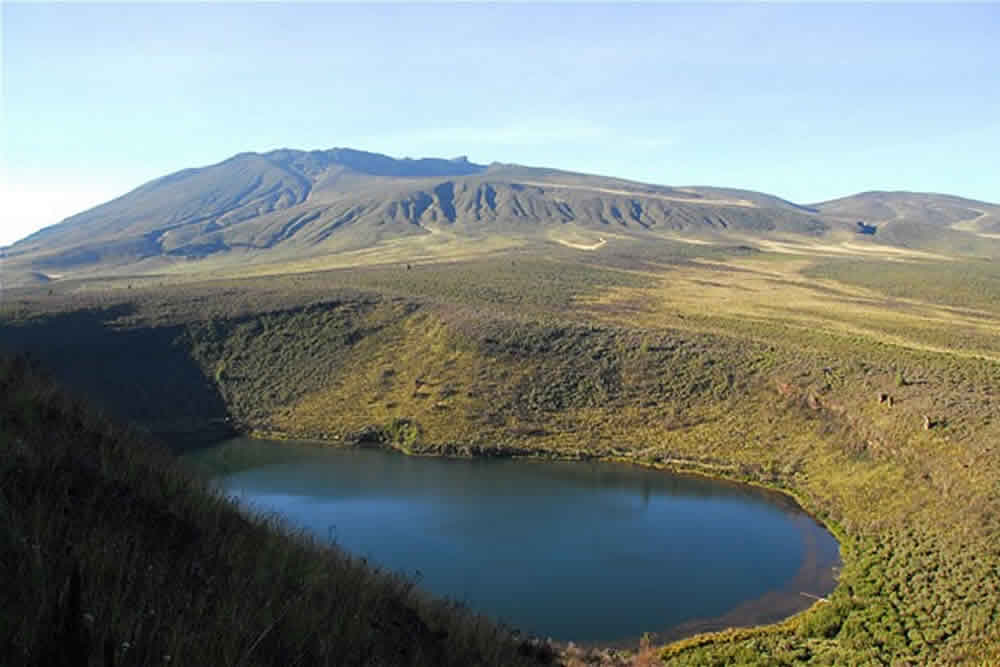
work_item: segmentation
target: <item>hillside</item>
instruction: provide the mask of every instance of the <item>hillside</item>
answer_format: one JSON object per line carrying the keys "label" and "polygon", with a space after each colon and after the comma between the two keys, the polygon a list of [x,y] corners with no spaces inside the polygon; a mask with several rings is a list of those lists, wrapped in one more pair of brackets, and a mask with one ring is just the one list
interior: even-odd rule
{"label": "hillside", "polygon": [[372,153],[340,148],[309,152],[284,149],[261,154],[243,153],[208,167],[183,170],[150,182],[122,196],[35,233],[3,251],[8,284],[35,284],[44,280],[102,274],[184,273],[242,269],[247,263],[290,268],[297,262],[313,261],[309,268],[487,254],[497,249],[558,244],[590,251],[620,239],[654,242],[679,238],[693,241],[831,243],[862,241],[875,248],[894,247],[993,255],[1000,223],[999,206],[942,195],[903,193],[868,193],[805,207],[762,193],[714,187],[665,187],[600,176],[506,164],[478,165],[464,159],[397,159]]}
{"label": "hillside", "polygon": [[[762,193],[711,187],[672,188],[554,170],[453,160],[407,160],[339,149],[240,155],[212,167],[178,172],[26,239],[3,252],[5,296],[0,302],[0,349],[29,355],[109,414],[180,450],[233,433],[379,445],[413,454],[616,460],[764,485],[790,493],[838,536],[844,566],[829,600],[776,625],[694,636],[654,650],[669,664],[991,664],[1000,644],[1000,463],[995,444],[1000,436],[1000,276],[996,205],[937,194],[874,191],[805,207]],[[67,518],[45,542],[0,532],[5,580],[20,583],[2,609],[41,600],[30,618],[63,620],[77,578],[85,601],[91,578],[73,575],[80,554],[98,553],[85,526],[106,521],[111,498],[139,497],[129,457],[155,456],[143,446],[126,449],[108,421],[87,417],[31,379],[6,381],[10,415],[0,419],[0,445],[6,447],[3,488],[26,489],[0,501],[25,526],[29,509]],[[427,647],[461,664],[477,651],[499,651],[485,664],[505,664],[511,645],[485,623],[472,632],[460,617],[436,621],[425,618]],[[93,533],[98,543],[125,544],[141,522],[214,500],[174,493],[174,477],[155,469],[148,503]],[[289,635],[306,646],[315,632],[334,632],[306,612],[290,611],[287,635],[265,635],[277,655]],[[253,527],[268,561],[316,553],[309,547]],[[3,646],[39,646],[46,639],[16,613],[4,623],[17,635]],[[352,650],[396,650],[398,637],[378,623]],[[140,621],[132,605],[98,636],[118,640]],[[406,627],[420,597],[405,597],[382,617]],[[156,552],[166,578],[191,584],[182,560]],[[246,635],[236,634],[214,646],[231,663],[247,649]],[[282,592],[325,577],[306,567],[300,577],[264,583]],[[83,510],[77,489],[94,487],[98,512],[82,517],[59,512]],[[238,522],[216,503],[205,534]],[[276,621],[258,604],[247,631],[260,633]],[[605,660],[566,649],[557,657],[573,667]],[[443,623],[456,623],[447,647],[432,648]],[[22,556],[41,543],[51,570]],[[75,499],[67,504],[26,506],[29,498]],[[375,577],[372,589],[411,593]],[[170,646],[187,654],[185,625]],[[261,561],[233,552],[245,569]],[[120,564],[111,557],[96,564],[109,572]],[[63,538],[83,551],[60,553]],[[319,593],[319,609],[340,609]]]}
{"label": "hillside", "polygon": [[464,160],[402,160],[345,149],[308,152],[284,150],[263,154],[243,153],[216,165],[182,171],[148,183],[123,196],[28,237],[7,250],[8,261],[55,273],[95,267],[112,268],[153,259],[170,260],[246,254],[300,258],[367,248],[396,239],[444,234],[471,242],[494,235],[540,236],[564,226],[614,233],[725,231],[820,233],[827,229],[811,212],[773,197],[735,191],[704,192],[652,186],[616,179],[509,165],[480,166]]}
{"label": "hillside", "polygon": [[3,514],[0,557],[0,664],[44,667],[171,664],[256,665],[456,665],[535,665],[553,662],[546,646],[515,638],[502,629],[452,603],[435,600],[414,591],[412,582],[294,533],[273,520],[250,518],[177,465],[169,455],[55,387],[23,358],[0,358],[0,506]]}
{"label": "hillside", "polygon": [[428,456],[516,456],[617,460],[756,483],[790,492],[838,535],[844,566],[830,600],[777,625],[692,637],[661,649],[667,664],[990,664],[1000,638],[1000,542],[997,384],[1000,380],[1000,271],[993,262],[973,259],[883,259],[756,251],[740,245],[665,244],[654,248],[637,240],[589,253],[563,247],[538,255],[520,252],[474,261],[356,268],[252,279],[132,285],[133,278],[87,282],[64,280],[12,291],[0,308],[0,347],[32,354],[77,391],[91,396],[112,414],[188,448],[223,424],[247,433],[307,438],[330,443],[368,442]]}
{"label": "hillside", "polygon": [[821,203],[812,206],[827,219],[847,223],[862,221],[877,233],[880,241],[899,247],[917,248],[969,255],[993,255],[996,241],[1000,238],[1000,206],[993,204],[942,194],[873,191]]}
{"label": "hillside", "polygon": [[1000,206],[944,194],[871,191],[816,204],[811,207],[824,214],[844,218],[855,218],[875,224],[905,221],[935,225],[939,227],[982,232],[1000,231]]}

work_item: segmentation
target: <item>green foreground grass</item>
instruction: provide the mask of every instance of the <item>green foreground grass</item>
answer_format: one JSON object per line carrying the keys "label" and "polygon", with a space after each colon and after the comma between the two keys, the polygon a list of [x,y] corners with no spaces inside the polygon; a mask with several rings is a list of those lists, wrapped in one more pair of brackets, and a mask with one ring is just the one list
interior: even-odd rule
{"label": "green foreground grass", "polygon": [[[176,433],[227,420],[245,432],[341,443],[371,442],[415,454],[613,459],[752,482],[788,491],[839,535],[844,563],[835,592],[825,601],[781,624],[691,637],[657,650],[663,662],[679,665],[780,665],[801,663],[858,665],[993,664],[1000,646],[1000,480],[997,339],[1000,323],[990,295],[995,271],[977,260],[957,266],[978,279],[937,288],[949,271],[937,268],[928,281],[914,264],[866,260],[863,271],[852,261],[712,251],[682,255],[645,249],[640,254],[580,259],[523,257],[479,263],[399,267],[128,290],[29,293],[5,306],[0,344],[33,351],[74,387],[105,397],[109,409],[154,431]],[[908,284],[880,289],[879,270]],[[567,652],[567,665],[606,659]]]}

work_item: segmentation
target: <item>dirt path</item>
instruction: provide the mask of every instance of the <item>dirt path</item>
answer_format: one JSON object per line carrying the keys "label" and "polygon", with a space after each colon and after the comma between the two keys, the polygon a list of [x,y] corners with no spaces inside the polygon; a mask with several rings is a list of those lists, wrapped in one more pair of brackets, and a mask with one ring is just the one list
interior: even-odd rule
{"label": "dirt path", "polygon": [[580,250],[591,251],[596,250],[603,246],[607,243],[606,239],[600,238],[598,242],[591,244],[576,243],[560,239],[553,239],[557,242],[567,247],[568,247]]}
{"label": "dirt path", "polygon": [[974,209],[970,208],[969,210],[975,211],[978,215],[976,217],[967,219],[960,220],[950,225],[952,229],[977,233],[977,223],[981,220],[989,215],[989,212],[978,209]]}
{"label": "dirt path", "polygon": [[779,253],[818,256],[848,256],[865,257],[880,256],[886,258],[908,258],[919,259],[952,260],[949,256],[924,251],[880,245],[865,246],[848,241],[839,244],[833,243],[804,243],[766,239],[753,241],[761,249]]}

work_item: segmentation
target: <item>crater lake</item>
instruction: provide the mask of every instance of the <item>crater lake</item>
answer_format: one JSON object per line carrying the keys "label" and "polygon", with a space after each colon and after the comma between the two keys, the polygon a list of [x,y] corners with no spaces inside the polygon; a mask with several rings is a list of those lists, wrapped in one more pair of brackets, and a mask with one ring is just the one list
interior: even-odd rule
{"label": "crater lake", "polygon": [[459,601],[526,634],[585,644],[627,644],[648,631],[669,640],[707,630],[773,622],[806,608],[833,589],[839,563],[838,544],[831,534],[784,495],[745,485],[622,464],[508,459],[451,459],[407,456],[391,451],[324,447],[303,443],[238,438],[188,456],[228,495],[234,496],[254,513],[277,514],[321,541],[333,542],[354,555],[416,579],[423,590]]}

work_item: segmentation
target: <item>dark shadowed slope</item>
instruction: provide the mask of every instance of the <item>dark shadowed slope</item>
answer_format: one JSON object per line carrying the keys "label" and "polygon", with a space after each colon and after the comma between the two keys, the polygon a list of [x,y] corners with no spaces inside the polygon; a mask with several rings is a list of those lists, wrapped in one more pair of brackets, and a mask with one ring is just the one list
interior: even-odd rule
{"label": "dark shadowed slope", "polygon": [[507,631],[451,602],[430,599],[404,577],[381,571],[333,546],[327,547],[293,532],[276,521],[245,515],[242,510],[183,469],[166,452],[58,390],[23,358],[0,358],[0,582],[0,664],[12,667],[64,667],[84,665],[302,665],[466,667],[553,664],[551,648],[541,643],[516,639]]}

